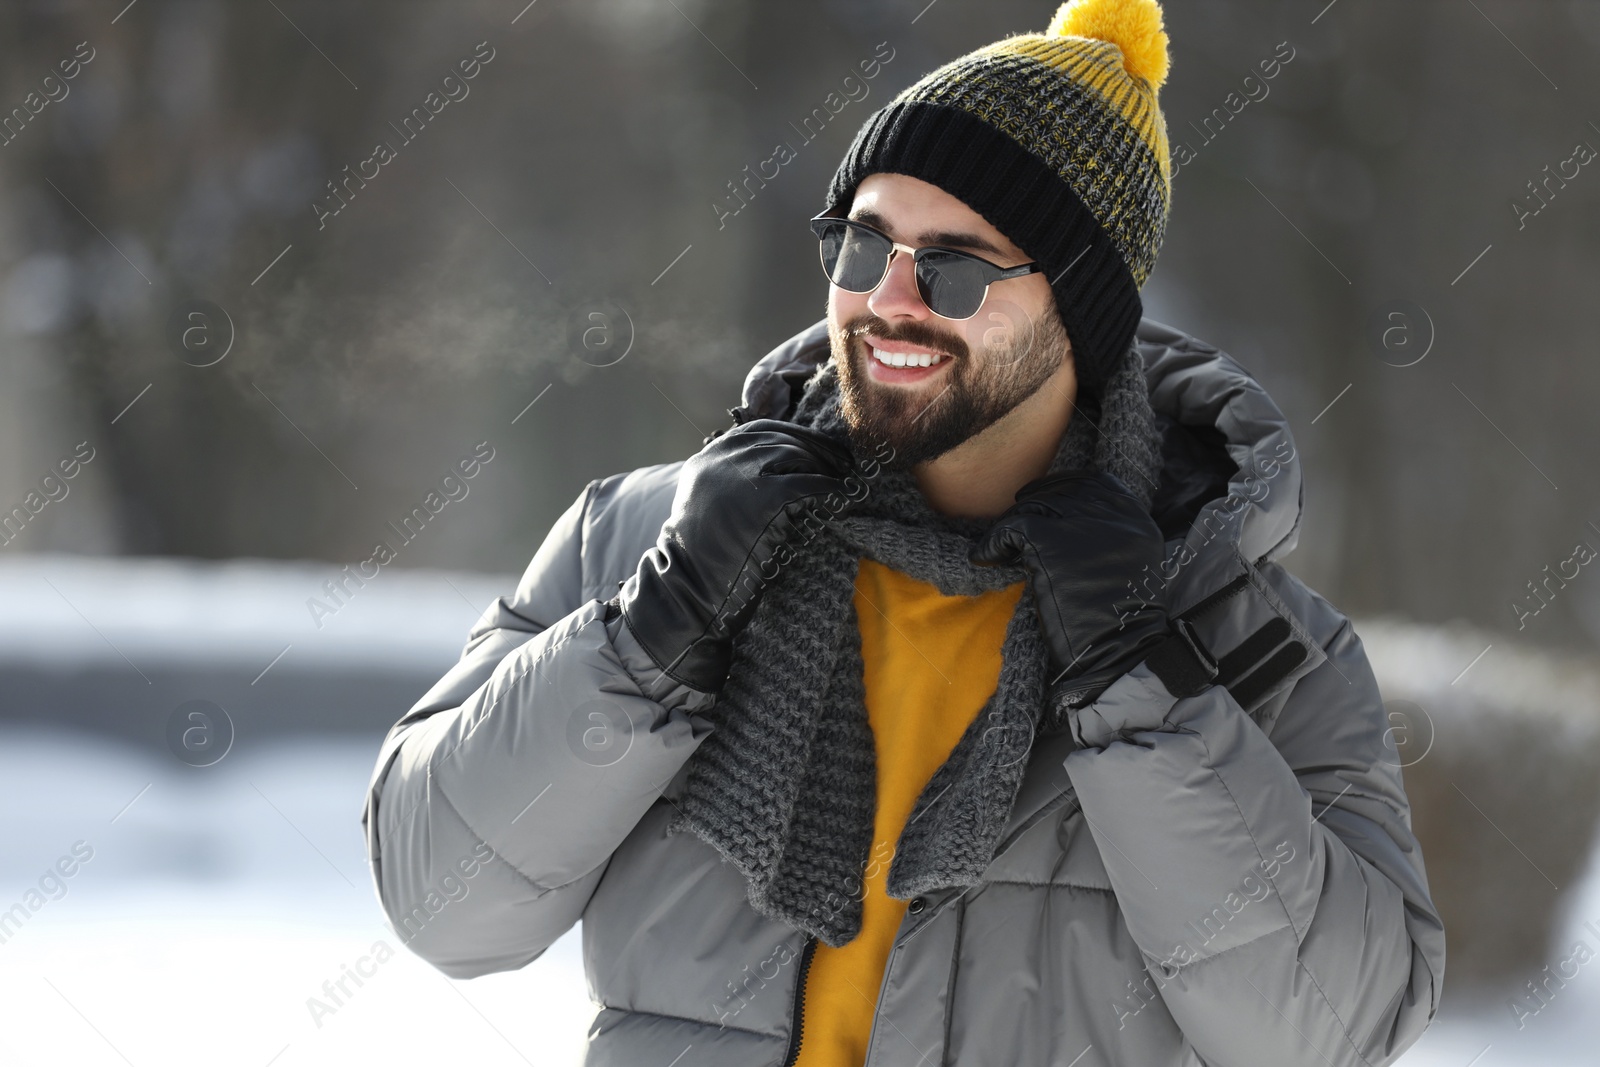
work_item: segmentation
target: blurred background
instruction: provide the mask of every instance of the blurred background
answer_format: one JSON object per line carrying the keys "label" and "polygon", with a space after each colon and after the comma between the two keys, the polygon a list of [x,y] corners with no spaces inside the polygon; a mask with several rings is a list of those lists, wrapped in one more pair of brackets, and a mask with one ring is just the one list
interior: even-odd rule
{"label": "blurred background", "polygon": [[[319,1064],[470,1056],[475,1063],[577,1063],[592,1012],[572,932],[525,971],[453,983],[402,950],[385,926],[365,867],[358,812],[382,733],[453,663],[478,613],[515,583],[552,521],[593,477],[686,456],[723,424],[752,362],[823,315],[825,291],[806,224],[853,133],[873,110],[930,68],[1009,33],[1042,30],[1056,6],[1047,0],[534,0],[17,0],[0,6],[0,992],[12,1015],[0,1034],[1,1062]],[[1304,526],[1287,566],[1354,618],[1380,678],[1449,948],[1445,1009],[1405,1064],[1589,1064],[1600,1028],[1600,870],[1594,849],[1600,797],[1600,578],[1583,566],[1600,547],[1593,311],[1600,266],[1600,0],[1168,0],[1173,69],[1161,97],[1179,168],[1164,254],[1144,293],[1147,314],[1221,347],[1255,374],[1290,418],[1305,471]],[[377,973],[329,1012],[323,987],[366,959]],[[781,144],[794,153],[774,178],[750,180]]]}

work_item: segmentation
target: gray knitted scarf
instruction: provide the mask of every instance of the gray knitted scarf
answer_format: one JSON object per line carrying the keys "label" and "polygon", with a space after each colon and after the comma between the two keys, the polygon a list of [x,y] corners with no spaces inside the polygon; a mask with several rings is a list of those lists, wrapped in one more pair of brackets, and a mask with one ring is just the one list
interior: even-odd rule
{"label": "gray knitted scarf", "polygon": [[[735,647],[728,682],[707,714],[716,725],[693,755],[678,813],[665,832],[690,831],[713,846],[748,879],[748,899],[757,912],[805,931],[838,948],[854,938],[861,927],[864,873],[872,846],[876,800],[876,746],[867,714],[854,590],[859,558],[865,556],[952,595],[971,596],[1026,580],[1021,565],[988,567],[971,564],[967,552],[994,520],[951,517],[933,511],[908,471],[881,468],[863,498],[842,510],[771,582]],[[997,688],[919,795],[897,843],[887,876],[886,893],[897,900],[945,887],[974,885],[988,865],[1016,799],[1033,739],[1065,727],[1045,704],[1047,651],[1031,596],[1024,594],[1006,628]],[[1070,420],[1050,470],[1090,467],[1114,473],[1149,507],[1160,473],[1160,445],[1138,349],[1130,347],[1097,406],[1085,397]],[[839,436],[871,470],[840,417],[837,369],[830,358],[808,380],[791,420]]]}

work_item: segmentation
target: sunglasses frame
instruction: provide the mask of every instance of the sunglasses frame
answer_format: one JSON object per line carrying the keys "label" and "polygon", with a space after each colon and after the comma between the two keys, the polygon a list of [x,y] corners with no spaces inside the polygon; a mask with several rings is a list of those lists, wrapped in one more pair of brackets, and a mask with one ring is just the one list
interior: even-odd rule
{"label": "sunglasses frame", "polygon": [[[888,235],[864,222],[825,213],[811,218],[810,226],[819,243],[819,260],[822,254],[821,243],[825,236],[825,227],[838,223],[863,230],[882,239],[891,247],[883,262],[883,272],[872,286],[864,290],[852,290],[838,285],[843,291],[859,294],[874,292],[884,282],[897,252],[905,252],[913,255],[913,270],[919,297],[932,313],[952,321],[966,321],[976,316],[986,301],[989,287],[996,282],[1043,272],[1043,267],[1035,261],[1011,267],[1002,267],[976,255],[961,250],[935,245],[914,248],[892,240]],[[968,316],[943,315],[929,304],[925,285],[919,269],[926,255],[940,253],[976,263],[984,279],[984,289],[976,308]],[[837,285],[823,262],[824,273],[831,284]]]}

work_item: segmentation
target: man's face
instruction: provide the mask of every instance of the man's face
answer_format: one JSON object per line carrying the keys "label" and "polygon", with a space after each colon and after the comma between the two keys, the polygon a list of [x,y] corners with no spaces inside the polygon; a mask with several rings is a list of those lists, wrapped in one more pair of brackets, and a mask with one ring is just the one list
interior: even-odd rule
{"label": "man's face", "polygon": [[[992,284],[977,314],[963,321],[934,315],[919,296],[910,255],[897,254],[876,291],[859,295],[830,286],[828,312],[830,342],[841,380],[841,413],[853,437],[862,442],[887,442],[896,451],[891,466],[905,468],[933,459],[1000,422],[1056,373],[1070,354],[1070,345],[1056,310],[1048,279],[1040,272]],[[976,254],[1003,268],[1029,262],[1029,257],[965,203],[933,185],[906,175],[877,173],[859,183],[848,217],[863,221],[912,248],[935,244]],[[929,366],[891,366],[880,356],[892,359],[896,353],[927,353],[936,360]]]}

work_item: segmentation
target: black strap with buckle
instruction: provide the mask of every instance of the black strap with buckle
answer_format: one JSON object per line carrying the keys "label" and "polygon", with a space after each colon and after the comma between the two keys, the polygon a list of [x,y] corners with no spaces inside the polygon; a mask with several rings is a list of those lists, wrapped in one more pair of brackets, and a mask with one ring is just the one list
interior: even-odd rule
{"label": "black strap with buckle", "polygon": [[1179,618],[1174,621],[1174,632],[1148,653],[1145,663],[1173,696],[1186,697],[1198,693],[1215,680],[1218,673],[1218,664],[1200,641],[1192,625],[1187,619]]}

